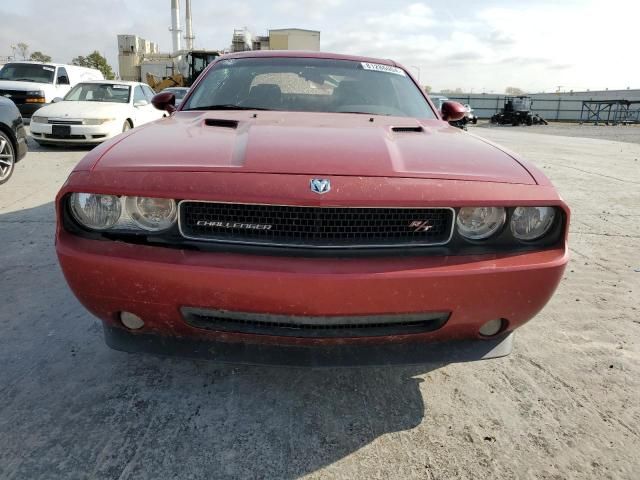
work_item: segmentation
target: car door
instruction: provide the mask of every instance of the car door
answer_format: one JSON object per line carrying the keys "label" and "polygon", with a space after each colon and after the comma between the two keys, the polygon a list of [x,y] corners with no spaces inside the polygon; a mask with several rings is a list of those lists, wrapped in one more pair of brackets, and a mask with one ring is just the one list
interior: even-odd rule
{"label": "car door", "polygon": [[156,109],[152,104],[152,100],[156,93],[147,85],[142,85],[142,88],[149,103],[149,109],[152,120],[155,120],[166,116],[166,112]]}
{"label": "car door", "polygon": [[[134,89],[134,94],[133,103],[136,121],[136,125],[140,125],[157,119],[161,117],[161,113],[151,104],[151,100],[152,96],[145,89],[146,85],[136,85]],[[150,87],[148,91],[152,92]]]}

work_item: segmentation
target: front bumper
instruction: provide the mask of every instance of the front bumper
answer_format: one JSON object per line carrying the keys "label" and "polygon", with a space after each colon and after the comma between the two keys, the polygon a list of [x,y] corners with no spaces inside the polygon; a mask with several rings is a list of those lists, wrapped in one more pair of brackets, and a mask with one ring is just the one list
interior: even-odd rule
{"label": "front bumper", "polygon": [[17,160],[20,160],[24,158],[28,152],[27,137],[26,130],[24,126],[21,122],[17,130]]}
{"label": "front bumper", "polygon": [[101,125],[70,125],[70,137],[60,137],[52,135],[52,124],[31,122],[30,129],[32,137],[42,143],[61,144],[96,144],[101,143],[121,132],[122,124],[117,127],[116,122],[111,122]]}
{"label": "front bumper", "polygon": [[42,103],[18,103],[16,105],[21,114],[24,119],[30,119],[36,111],[48,104]]}
{"label": "front bumper", "polygon": [[[203,356],[234,362],[310,365],[416,363],[469,360],[507,355],[512,345],[509,333],[535,316],[551,297],[562,276],[568,257],[566,247],[532,253],[446,257],[344,258],[325,258],[277,257],[178,250],[84,239],[58,230],[57,253],[65,276],[72,290],[85,307],[105,323],[107,342],[115,348]],[[351,316],[450,311],[449,320],[437,330],[418,334],[347,338],[304,338],[215,331],[196,328],[186,322],[181,312],[184,307],[297,316]],[[477,331],[485,322],[499,318],[508,320],[508,329],[496,338],[484,339]],[[119,321],[120,311],[133,312],[145,321],[144,329],[134,332],[126,331]]]}
{"label": "front bumper", "polygon": [[108,346],[116,350],[132,353],[142,352],[159,355],[175,355],[194,358],[204,358],[228,363],[285,366],[324,367],[414,365],[454,363],[503,357],[511,353],[515,334],[510,332],[488,340],[464,340],[432,342],[428,344],[420,343],[336,344],[306,346],[302,345],[289,345],[285,346],[262,343],[228,342],[213,342],[209,340],[187,337],[169,337],[147,334],[133,334],[123,329],[104,324],[105,340]]}

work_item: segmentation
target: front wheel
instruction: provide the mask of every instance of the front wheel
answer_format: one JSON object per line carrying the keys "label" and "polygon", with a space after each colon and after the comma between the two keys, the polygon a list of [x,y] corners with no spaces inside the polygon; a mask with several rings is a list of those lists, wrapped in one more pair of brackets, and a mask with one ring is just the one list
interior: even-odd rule
{"label": "front wheel", "polygon": [[12,143],[9,137],[1,131],[0,134],[0,184],[4,184],[12,176],[16,160],[16,154]]}

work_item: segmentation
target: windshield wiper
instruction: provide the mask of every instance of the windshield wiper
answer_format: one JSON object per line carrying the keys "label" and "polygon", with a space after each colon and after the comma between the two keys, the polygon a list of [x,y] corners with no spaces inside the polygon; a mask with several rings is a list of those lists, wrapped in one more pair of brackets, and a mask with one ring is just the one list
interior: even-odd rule
{"label": "windshield wiper", "polygon": [[268,111],[272,109],[265,108],[245,106],[236,105],[232,104],[220,104],[218,105],[213,105],[196,107],[185,109],[184,111],[209,110],[255,110]]}

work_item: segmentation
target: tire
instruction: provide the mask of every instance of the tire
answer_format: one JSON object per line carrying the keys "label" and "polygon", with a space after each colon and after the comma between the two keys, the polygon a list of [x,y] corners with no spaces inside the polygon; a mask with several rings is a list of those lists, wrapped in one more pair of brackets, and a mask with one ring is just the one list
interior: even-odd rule
{"label": "tire", "polygon": [[8,181],[12,175],[15,167],[16,157],[15,149],[11,140],[4,132],[0,132],[0,185]]}
{"label": "tire", "polygon": [[126,120],[123,125],[122,133],[123,131],[123,133],[131,129],[132,128],[130,123],[129,120]]}

